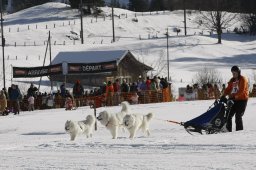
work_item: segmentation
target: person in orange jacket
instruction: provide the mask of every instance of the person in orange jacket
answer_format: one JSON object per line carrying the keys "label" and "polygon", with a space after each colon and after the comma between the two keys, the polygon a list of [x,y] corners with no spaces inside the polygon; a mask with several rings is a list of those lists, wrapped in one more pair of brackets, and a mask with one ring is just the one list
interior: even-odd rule
{"label": "person in orange jacket", "polygon": [[226,126],[228,131],[231,132],[232,132],[232,119],[235,114],[236,130],[236,131],[243,130],[243,124],[242,117],[244,114],[246,108],[249,95],[248,81],[245,77],[241,75],[241,71],[239,67],[237,66],[233,66],[231,69],[232,74],[233,76],[230,81],[229,80],[228,86],[224,91],[224,95],[221,97],[229,96],[229,99],[234,101],[234,103],[231,109],[227,119],[227,124]]}

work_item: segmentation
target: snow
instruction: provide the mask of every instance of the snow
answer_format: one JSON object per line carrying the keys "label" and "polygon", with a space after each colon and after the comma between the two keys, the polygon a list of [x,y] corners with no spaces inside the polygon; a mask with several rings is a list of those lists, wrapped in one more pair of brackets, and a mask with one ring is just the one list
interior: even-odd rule
{"label": "snow", "polygon": [[113,51],[79,51],[65,52],[61,52],[56,56],[52,62],[52,64],[58,64],[63,62],[64,61],[68,63],[94,63],[112,61],[118,61],[122,59],[126,54],[129,51],[120,50],[117,50]]}
{"label": "snow", "polygon": [[[256,105],[256,99],[250,99],[244,117],[245,130],[237,132],[208,135],[191,135],[186,132],[182,126],[166,122],[166,120],[186,121],[206,111],[213,101],[176,102],[140,105],[130,105],[132,113],[146,114],[151,112],[155,115],[150,125],[151,133],[151,137],[144,137],[140,131],[133,140],[128,138],[128,132],[120,132],[118,140],[113,139],[110,133],[98,121],[98,130],[94,132],[93,137],[88,139],[84,136],[80,136],[74,141],[70,141],[70,136],[64,132],[64,125],[67,120],[83,120],[89,114],[94,114],[93,110],[88,107],[81,107],[73,111],[66,111],[63,109],[57,109],[29,112],[21,112],[19,116],[10,115],[6,117],[0,117],[0,151],[2,156],[0,158],[0,169],[109,169],[113,170],[118,169],[221,169],[255,169],[256,167],[255,122],[255,116],[254,112]],[[104,110],[114,113],[119,112],[122,106],[117,106],[97,109],[97,113]]]}
{"label": "snow", "polygon": [[[81,107],[74,111],[65,111],[61,109],[44,110],[31,112],[21,112],[19,116],[10,115],[6,117],[0,117],[0,169],[112,169],[204,169],[256,169],[256,146],[255,121],[256,99],[250,99],[244,117],[245,131],[210,135],[190,135],[179,125],[168,123],[164,120],[186,121],[205,112],[214,101],[174,102],[131,106],[132,112],[143,114],[151,112],[155,115],[151,125],[151,137],[144,137],[140,132],[134,140],[127,139],[128,133],[121,132],[117,140],[111,139],[111,135],[102,125],[98,124],[99,129],[94,133],[93,138],[78,137],[74,142],[69,141],[69,135],[64,132],[64,125],[66,120],[82,120],[89,114],[93,114],[93,110],[88,107]],[[115,17],[116,42],[112,44],[112,22],[110,18],[111,9],[107,7],[102,8],[105,14],[97,18],[88,17],[84,18],[84,32],[85,44],[80,44],[80,40],[76,40],[67,37],[80,32],[79,14],[77,10],[71,10],[67,5],[59,3],[49,3],[21,11],[14,14],[4,16],[4,30],[6,41],[5,53],[6,83],[8,88],[12,83],[18,84],[22,91],[26,91],[31,81],[38,85],[39,78],[29,79],[12,79],[12,66],[23,67],[42,66],[46,48],[45,42],[51,30],[53,60],[60,52],[99,51],[125,51],[130,50],[138,60],[150,66],[154,66],[160,61],[166,62],[166,28],[169,27],[169,36],[170,72],[174,89],[191,83],[196,72],[204,67],[214,68],[220,72],[225,82],[231,77],[230,69],[232,65],[237,64],[242,67],[242,74],[249,78],[250,84],[254,83],[256,38],[245,35],[239,35],[223,32],[223,44],[216,44],[217,38],[215,34],[210,36],[207,30],[197,26],[194,21],[198,13],[194,11],[188,15],[188,36],[183,36],[183,11],[178,11],[153,13],[136,13],[138,23],[131,20],[135,18],[135,12],[115,8],[115,15],[121,18]],[[106,109],[111,112],[117,112],[121,109],[119,105],[115,107],[99,108],[96,113]],[[43,90],[50,92],[49,81],[45,76],[43,82]],[[182,31],[178,37],[172,30],[178,26]],[[159,75],[163,76],[167,75],[166,67]],[[46,65],[49,64],[49,54],[47,52]],[[239,19],[230,30],[240,24]],[[2,80],[2,61],[0,79]],[[3,81],[0,82],[0,87],[3,87]],[[198,34],[203,31],[203,35]]]}

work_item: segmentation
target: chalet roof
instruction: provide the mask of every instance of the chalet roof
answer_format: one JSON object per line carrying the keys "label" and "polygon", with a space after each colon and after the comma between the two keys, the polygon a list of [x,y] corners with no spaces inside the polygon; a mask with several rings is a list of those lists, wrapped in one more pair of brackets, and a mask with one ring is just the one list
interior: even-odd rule
{"label": "chalet roof", "polygon": [[117,61],[122,59],[128,52],[127,50],[118,50],[114,51],[75,51],[63,52],[59,52],[52,62],[52,64],[57,64],[65,62],[70,63],[97,63],[111,61],[115,60]]}
{"label": "chalet roof", "polygon": [[142,66],[146,70],[152,70],[152,68],[144,64],[139,62],[129,50],[116,50],[112,51],[75,51],[63,52],[59,52],[56,57],[52,60],[52,64],[57,64],[66,62],[67,63],[96,63],[112,61],[116,60],[118,65],[124,58],[124,57],[129,56],[129,58],[133,61],[137,63],[137,65]]}

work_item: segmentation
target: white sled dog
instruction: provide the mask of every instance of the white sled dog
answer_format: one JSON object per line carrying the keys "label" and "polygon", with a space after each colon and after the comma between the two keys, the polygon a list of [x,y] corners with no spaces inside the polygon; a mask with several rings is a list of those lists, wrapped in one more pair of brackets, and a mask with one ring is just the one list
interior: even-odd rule
{"label": "white sled dog", "polygon": [[79,135],[85,134],[87,138],[92,137],[92,134],[96,120],[94,116],[90,115],[89,114],[86,118],[86,120],[81,121],[77,121],[67,120],[65,124],[65,131],[70,134],[70,139],[71,141],[75,140],[75,138]]}
{"label": "white sled dog", "polygon": [[123,127],[122,125],[124,116],[128,114],[129,114],[129,103],[125,101],[121,103],[122,107],[121,111],[115,114],[112,114],[106,111],[100,112],[98,117],[97,118],[98,121],[108,129],[111,133],[113,139],[116,139],[118,135],[118,130]]}
{"label": "white sled dog", "polygon": [[126,115],[123,120],[123,123],[125,127],[126,127],[130,134],[129,138],[132,138],[132,140],[139,129],[140,129],[149,136],[150,134],[149,127],[149,123],[153,116],[153,115],[154,114],[150,113],[146,115],[142,115],[136,114]]}

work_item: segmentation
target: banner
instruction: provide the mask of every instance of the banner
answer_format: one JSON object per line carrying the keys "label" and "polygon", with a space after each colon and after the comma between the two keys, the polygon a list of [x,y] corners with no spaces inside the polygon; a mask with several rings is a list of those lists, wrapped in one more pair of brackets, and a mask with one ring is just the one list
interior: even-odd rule
{"label": "banner", "polygon": [[55,64],[57,65],[53,65],[41,67],[13,67],[13,78],[18,78],[33,77],[37,77],[53,75],[62,74],[62,64]]}
{"label": "banner", "polygon": [[73,73],[93,73],[106,72],[117,71],[117,65],[116,61],[108,61],[110,62],[93,63],[68,63],[68,74]]}

